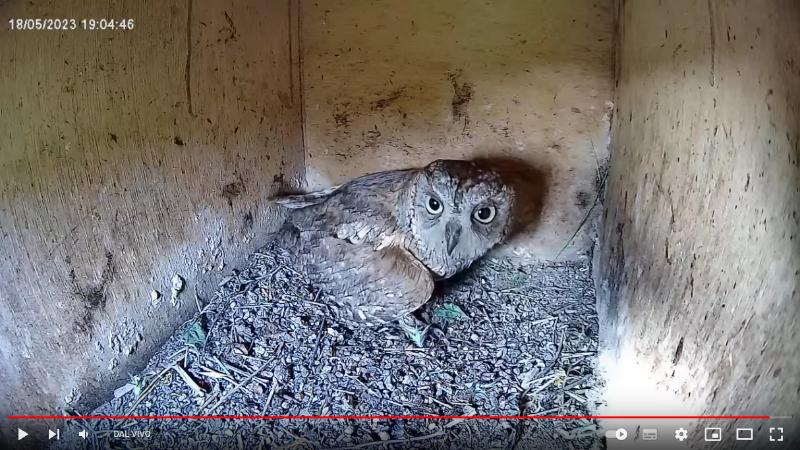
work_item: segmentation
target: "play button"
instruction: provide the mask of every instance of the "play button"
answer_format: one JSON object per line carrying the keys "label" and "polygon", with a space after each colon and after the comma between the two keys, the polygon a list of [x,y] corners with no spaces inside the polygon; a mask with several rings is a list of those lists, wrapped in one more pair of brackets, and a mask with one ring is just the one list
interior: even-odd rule
{"label": "play button", "polygon": [[28,436],[28,433],[22,430],[23,429],[18,429],[18,440],[21,440],[27,436]]}

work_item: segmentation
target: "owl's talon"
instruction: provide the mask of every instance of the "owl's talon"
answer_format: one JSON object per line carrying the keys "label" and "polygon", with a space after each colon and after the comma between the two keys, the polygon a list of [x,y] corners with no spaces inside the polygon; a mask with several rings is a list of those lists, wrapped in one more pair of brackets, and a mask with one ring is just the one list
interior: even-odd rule
{"label": "owl's talon", "polygon": [[441,328],[434,326],[431,330],[432,333],[437,335],[440,339],[446,339],[446,335],[444,331]]}

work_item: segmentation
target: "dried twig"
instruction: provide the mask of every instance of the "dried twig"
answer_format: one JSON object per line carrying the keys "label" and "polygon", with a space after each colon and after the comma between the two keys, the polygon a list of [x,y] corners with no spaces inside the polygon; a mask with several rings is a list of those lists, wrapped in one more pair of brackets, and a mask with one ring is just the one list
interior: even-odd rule
{"label": "dried twig", "polygon": [[276,450],[287,450],[295,447],[304,443],[313,444],[312,442],[307,439],[299,437],[290,432],[286,431],[286,433],[296,439],[288,444],[277,448]]}
{"label": "dried twig", "polygon": [[566,332],[562,332],[560,341],[556,351],[556,353],[553,359],[545,369],[540,373],[548,373],[555,365],[560,358],[561,357],[561,353],[566,335]]}
{"label": "dried twig", "polygon": [[195,301],[198,311],[199,315],[203,313],[203,308],[201,305],[201,301],[197,293],[195,291],[194,297]]}
{"label": "dried twig", "polygon": [[273,377],[272,385],[266,401],[261,411],[261,416],[265,416],[266,412],[270,405],[273,397],[277,389],[278,384],[276,379],[274,378]]}
{"label": "dried twig", "polygon": [[254,377],[264,369],[270,363],[264,363],[261,367],[252,373],[245,379],[228,392],[211,408],[210,407],[209,413],[211,413],[225,401],[231,397],[235,393],[245,385],[251,381],[252,381]]}
{"label": "dried twig", "polygon": [[560,407],[555,407],[557,408],[552,408],[547,410],[539,411],[534,414],[536,416],[546,416],[549,414],[559,411],[562,408]]}
{"label": "dried twig", "polygon": [[367,390],[368,393],[372,395],[377,397],[381,397],[379,393],[365,384],[355,376],[344,374],[344,376],[355,381]]}
{"label": "dried twig", "polygon": [[135,386],[130,383],[128,383],[123,386],[119,388],[117,388],[114,392],[114,396],[115,398],[119,398],[134,390]]}
{"label": "dried twig", "polygon": [[448,404],[438,400],[435,398],[431,396],[428,396],[423,394],[423,397],[425,397],[446,408],[450,409],[454,409],[454,407]]}
{"label": "dried twig", "polygon": [[548,322],[553,320],[557,320],[559,318],[556,316],[553,316],[549,317],[530,322],[529,325],[534,326],[532,325],[536,325]]}
{"label": "dried twig", "polygon": [[533,394],[540,392],[545,389],[558,378],[559,374],[554,374],[549,376],[537,379],[545,382],[534,389],[529,388],[524,395]]}
{"label": "dried twig", "polygon": [[176,364],[171,367],[181,376],[184,381],[192,390],[196,395],[205,395],[205,391],[195,382],[183,368]]}
{"label": "dried twig", "polygon": [[593,202],[591,206],[583,218],[574,232],[558,253],[555,258],[551,259],[556,262],[563,252],[575,238],[580,231],[591,216],[592,212],[599,202],[605,186],[608,175],[607,172],[603,177],[600,186]]}
{"label": "dried twig", "polygon": [[345,447],[341,447],[329,448],[325,450],[350,450],[368,447],[376,445],[387,445],[418,441],[430,439],[446,435],[444,431],[438,431],[428,435],[415,437],[411,438],[401,439],[397,439],[381,441],[376,441]]}
{"label": "dried twig", "polygon": [[311,353],[308,361],[313,363],[316,359],[316,353],[318,349],[322,339],[323,332],[325,328],[326,323],[326,319],[324,316],[318,332],[316,342],[314,348]]}
{"label": "dried twig", "polygon": [[129,408],[125,415],[126,416],[130,416],[135,409],[154,389],[157,384],[157,381],[161,379],[166,373],[170,371],[175,363],[175,361],[173,361],[152,379],[149,384],[140,395]]}
{"label": "dried twig", "polygon": [[582,403],[587,403],[587,399],[583,397],[573,393],[573,392],[565,390],[564,392],[565,394]]}

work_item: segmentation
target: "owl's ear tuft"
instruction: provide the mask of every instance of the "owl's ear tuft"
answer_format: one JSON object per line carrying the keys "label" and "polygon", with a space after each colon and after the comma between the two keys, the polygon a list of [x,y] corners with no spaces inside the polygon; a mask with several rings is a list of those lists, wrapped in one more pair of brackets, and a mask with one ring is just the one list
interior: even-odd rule
{"label": "owl's ear tuft", "polygon": [[323,202],[340,189],[342,185],[338,185],[324,190],[306,194],[290,195],[272,197],[269,200],[274,202],[288,209],[299,209],[319,204]]}

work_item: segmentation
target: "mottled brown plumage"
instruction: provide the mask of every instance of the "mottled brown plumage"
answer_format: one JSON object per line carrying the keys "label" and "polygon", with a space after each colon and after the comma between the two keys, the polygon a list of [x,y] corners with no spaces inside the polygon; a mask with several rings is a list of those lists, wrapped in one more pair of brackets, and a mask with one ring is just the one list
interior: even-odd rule
{"label": "mottled brown plumage", "polygon": [[338,186],[314,193],[276,198],[276,202],[289,209],[287,220],[276,241],[293,253],[295,265],[310,277],[315,284],[338,299],[349,319],[367,324],[376,324],[394,320],[422,306],[431,296],[435,279],[450,277],[469,266],[507,236],[511,224],[514,193],[495,172],[467,161],[453,160],[438,160],[422,168],[381,172],[360,177]]}

